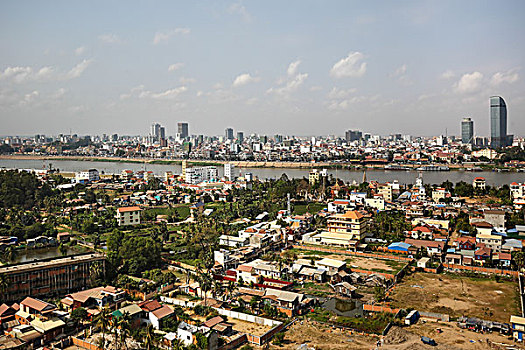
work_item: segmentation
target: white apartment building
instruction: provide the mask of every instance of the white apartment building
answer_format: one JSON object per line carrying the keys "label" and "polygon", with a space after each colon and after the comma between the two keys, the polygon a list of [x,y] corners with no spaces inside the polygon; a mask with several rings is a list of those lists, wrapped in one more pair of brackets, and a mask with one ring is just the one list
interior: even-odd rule
{"label": "white apartment building", "polygon": [[226,163],[224,166],[224,177],[229,181],[234,181],[236,177],[236,170],[234,165],[230,163]]}
{"label": "white apartment building", "polygon": [[90,169],[85,171],[77,172],[75,175],[75,182],[80,183],[86,183],[90,182],[97,181],[100,179],[99,173],[97,169]]}
{"label": "white apartment building", "polygon": [[218,179],[218,171],[217,167],[213,166],[208,166],[204,167],[196,167],[186,168],[185,175],[185,182],[191,184],[196,184],[200,183],[204,181],[213,181]]}

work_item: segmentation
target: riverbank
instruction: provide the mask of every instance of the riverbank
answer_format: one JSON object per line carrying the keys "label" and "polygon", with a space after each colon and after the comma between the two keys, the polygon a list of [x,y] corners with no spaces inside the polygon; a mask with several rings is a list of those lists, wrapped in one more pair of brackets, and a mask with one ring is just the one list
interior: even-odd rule
{"label": "riverbank", "polygon": [[[219,166],[230,163],[239,168],[270,168],[311,169],[315,168],[358,170],[370,169],[396,171],[405,171],[394,169],[385,169],[385,164],[363,164],[356,162],[300,162],[250,161],[240,161],[236,160],[232,161],[216,160],[187,160],[188,165],[195,166]],[[54,161],[73,161],[96,162],[143,164],[174,165],[181,165],[183,159],[128,158],[121,157],[75,156],[28,155],[0,155],[0,160],[4,159],[13,160],[31,160]],[[446,164],[451,171],[456,170],[471,170],[475,167],[471,164]],[[408,170],[415,170],[423,165],[411,164],[407,164],[402,166]],[[496,168],[494,165],[484,165],[483,170],[492,170]]]}

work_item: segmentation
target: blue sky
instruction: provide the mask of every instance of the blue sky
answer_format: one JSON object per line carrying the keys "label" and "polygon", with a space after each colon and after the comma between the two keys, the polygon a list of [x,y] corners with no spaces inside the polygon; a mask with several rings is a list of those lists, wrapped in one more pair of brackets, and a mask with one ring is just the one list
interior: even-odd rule
{"label": "blue sky", "polygon": [[523,79],[525,56],[525,1],[307,1],[89,1],[5,1],[0,3],[0,110],[3,134],[68,133],[70,129],[79,134],[147,134],[152,121],[165,125],[168,134],[174,134],[177,121],[188,121],[193,134],[222,134],[226,126],[249,133],[296,135],[344,134],[344,130],[354,128],[377,134],[399,133],[421,135],[459,134],[460,119],[466,116],[474,118],[476,135],[487,136],[489,132],[488,100],[491,95],[501,95],[508,103],[509,133],[525,135],[525,85]]}

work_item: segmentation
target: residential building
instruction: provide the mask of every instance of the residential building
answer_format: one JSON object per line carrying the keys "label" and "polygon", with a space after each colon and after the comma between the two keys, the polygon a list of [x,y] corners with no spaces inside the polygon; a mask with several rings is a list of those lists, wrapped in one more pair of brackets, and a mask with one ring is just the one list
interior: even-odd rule
{"label": "residential building", "polygon": [[191,167],[185,169],[185,175],[184,179],[186,183],[191,184],[198,184],[205,181],[214,181],[218,179],[218,171],[216,166],[207,166],[205,167]]}
{"label": "residential building", "polygon": [[100,180],[98,169],[88,169],[90,170],[86,170],[79,172],[75,173],[75,182],[84,184],[89,183]]}
{"label": "residential building", "polygon": [[343,214],[338,214],[332,215],[328,218],[327,223],[328,232],[333,233],[350,235],[350,239],[358,241],[361,241],[364,237],[367,230],[367,225],[365,217],[358,211],[354,211],[350,210]]}
{"label": "residential building", "polygon": [[478,233],[476,236],[476,241],[478,245],[482,244],[487,247],[496,252],[502,251],[501,250],[503,240],[502,236],[489,233]]}
{"label": "residential building", "polygon": [[231,163],[227,163],[225,164],[224,165],[224,177],[229,181],[234,181],[236,177],[235,169],[235,165]]}
{"label": "residential building", "polygon": [[473,187],[476,189],[485,190],[486,186],[486,179],[483,177],[475,177],[473,181]]}
{"label": "residential building", "polygon": [[91,278],[92,265],[97,264],[101,265],[100,266],[103,273],[105,269],[105,258],[102,254],[90,253],[66,257],[45,259],[33,262],[27,262],[11,265],[0,266],[0,274],[4,274],[8,280],[8,285],[7,289],[3,294],[3,301],[18,301],[28,296],[37,297],[55,297],[65,295],[75,291],[84,289],[88,284]]}
{"label": "residential building", "polygon": [[137,206],[133,206],[131,207],[124,207],[118,208],[116,217],[119,226],[134,225],[138,225],[141,223],[140,216],[141,208]]}
{"label": "residential building", "polygon": [[484,210],[483,212],[484,216],[484,220],[492,225],[497,231],[502,231],[502,233],[505,229],[505,212],[502,210]]}
{"label": "residential building", "polygon": [[225,131],[225,139],[228,140],[233,140],[234,138],[234,132],[232,128],[226,128]]}
{"label": "residential building", "polygon": [[525,339],[525,318],[523,317],[512,315],[510,318],[511,327],[514,340],[516,341],[523,342]]}

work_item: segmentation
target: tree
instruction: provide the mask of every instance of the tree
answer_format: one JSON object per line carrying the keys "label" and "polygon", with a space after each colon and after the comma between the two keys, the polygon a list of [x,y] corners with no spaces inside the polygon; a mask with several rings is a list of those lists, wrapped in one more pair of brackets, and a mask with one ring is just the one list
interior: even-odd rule
{"label": "tree", "polygon": [[145,330],[145,331],[143,339],[143,343],[146,350],[151,350],[154,345],[153,328],[153,327],[150,323]]}
{"label": "tree", "polygon": [[2,273],[1,275],[0,273],[0,291],[2,294],[6,292],[10,284],[9,279],[9,278],[6,273]]}
{"label": "tree", "polygon": [[104,307],[101,311],[94,319],[94,326],[97,327],[97,326],[101,328],[102,336],[102,348],[105,348],[105,334],[107,331],[110,324],[110,310],[106,307]]}
{"label": "tree", "polygon": [[76,323],[84,321],[88,319],[88,314],[86,309],[82,307],[81,307],[74,309],[71,313],[71,319]]}
{"label": "tree", "polygon": [[380,286],[376,286],[374,289],[374,296],[376,301],[381,301],[385,300],[386,294],[385,288]]}
{"label": "tree", "polygon": [[273,344],[279,346],[281,346],[283,343],[285,334],[282,332],[276,333],[273,339]]}
{"label": "tree", "polygon": [[518,271],[521,271],[525,266],[525,252],[519,251],[515,251],[511,253],[511,258],[514,263],[516,266]]}

